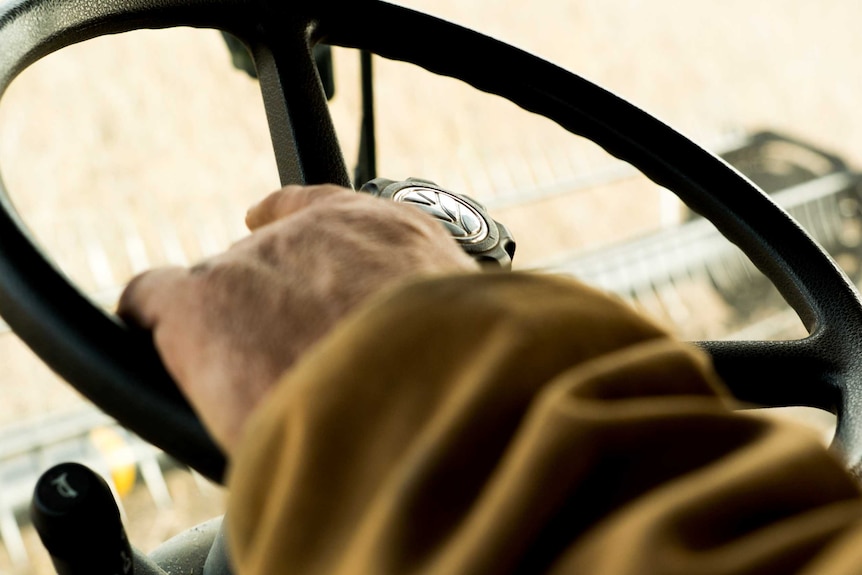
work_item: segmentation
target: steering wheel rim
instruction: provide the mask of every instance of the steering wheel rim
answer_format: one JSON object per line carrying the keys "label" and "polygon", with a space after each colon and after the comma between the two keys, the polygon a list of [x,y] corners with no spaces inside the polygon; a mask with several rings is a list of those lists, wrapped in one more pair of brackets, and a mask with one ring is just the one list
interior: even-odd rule
{"label": "steering wheel rim", "polygon": [[[854,286],[826,252],[779,206],[732,167],[642,110],[586,80],[523,51],[473,31],[427,15],[376,0],[353,3],[327,2],[281,3],[250,0],[131,0],[95,2],[88,0],[13,0],[2,5],[0,24],[0,97],[17,74],[40,58],[67,45],[101,35],[138,29],[183,26],[215,28],[230,32],[249,46],[254,56],[282,183],[332,183],[351,185],[311,56],[311,45],[318,41],[366,50],[387,58],[413,63],[441,75],[453,77],[551,119],[569,131],[589,139],[675,193],[752,259],[799,315],[811,335],[795,341],[697,342],[712,356],[717,370],[739,400],[763,406],[804,405],[828,410],[839,416],[835,442],[851,471],[860,475],[862,458],[862,303]],[[213,480],[222,481],[226,461],[160,363],[150,338],[131,330],[115,317],[99,309],[68,280],[35,245],[0,180],[0,314],[30,348],[79,391],[134,432]],[[398,29],[443,41],[407,42]],[[507,74],[502,78],[486,62],[507,61]],[[382,21],[392,33],[375,32]]]}

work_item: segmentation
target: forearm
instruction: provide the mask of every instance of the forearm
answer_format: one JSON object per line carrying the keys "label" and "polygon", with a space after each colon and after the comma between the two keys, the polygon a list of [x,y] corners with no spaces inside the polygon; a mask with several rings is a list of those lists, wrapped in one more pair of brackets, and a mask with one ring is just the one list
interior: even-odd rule
{"label": "forearm", "polygon": [[[287,374],[252,422],[231,474],[230,531],[240,573],[294,572],[299,573],[509,573],[515,566],[597,573],[745,572],[745,567],[807,562],[831,539],[847,529],[860,511],[857,489],[833,458],[807,433],[729,411],[730,401],[702,353],[674,340],[609,297],[568,281],[542,277],[475,275],[416,283],[377,298],[342,323]],[[698,564],[706,550],[725,560]]]}

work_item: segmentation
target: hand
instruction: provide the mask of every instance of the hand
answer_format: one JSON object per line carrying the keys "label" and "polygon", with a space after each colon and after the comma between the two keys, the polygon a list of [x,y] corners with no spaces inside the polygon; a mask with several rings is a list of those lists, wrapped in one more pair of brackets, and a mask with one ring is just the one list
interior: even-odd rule
{"label": "hand", "polygon": [[330,185],[306,187],[290,186],[274,193],[247,212],[246,223],[253,233],[226,251],[189,269],[176,267],[158,269],[139,275],[128,285],[121,298],[118,313],[129,322],[151,331],[164,363],[213,436],[230,456],[240,437],[246,420],[277,379],[311,346],[330,331],[349,312],[368,297],[398,283],[419,276],[477,270],[477,264],[465,254],[439,223],[415,208],[375,198]]}

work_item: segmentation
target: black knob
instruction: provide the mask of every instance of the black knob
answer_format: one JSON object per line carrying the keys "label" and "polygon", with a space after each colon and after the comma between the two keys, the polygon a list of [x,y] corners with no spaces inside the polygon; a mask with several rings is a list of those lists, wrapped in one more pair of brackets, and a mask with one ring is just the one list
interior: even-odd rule
{"label": "black knob", "polygon": [[85,466],[77,463],[64,463],[47,470],[37,482],[30,508],[32,521],[57,570],[60,575],[131,575],[133,571],[132,551],[120,518],[120,513],[109,486],[103,478]]}

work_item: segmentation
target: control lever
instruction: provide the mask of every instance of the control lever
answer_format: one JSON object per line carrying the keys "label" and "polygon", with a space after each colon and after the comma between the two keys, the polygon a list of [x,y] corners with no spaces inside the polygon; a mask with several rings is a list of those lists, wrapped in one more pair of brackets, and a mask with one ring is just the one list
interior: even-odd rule
{"label": "control lever", "polygon": [[132,575],[134,566],[132,550],[121,521],[119,510],[107,482],[100,476],[85,466],[77,463],[64,463],[47,470],[37,482],[30,508],[31,519],[59,575]]}
{"label": "control lever", "polygon": [[507,270],[511,269],[516,245],[511,233],[504,225],[492,219],[483,205],[468,196],[447,190],[430,181],[416,178],[409,178],[403,181],[395,181],[377,177],[363,185],[359,191],[383,198],[412,205],[424,211],[439,221],[448,230],[464,251],[484,266]]}

